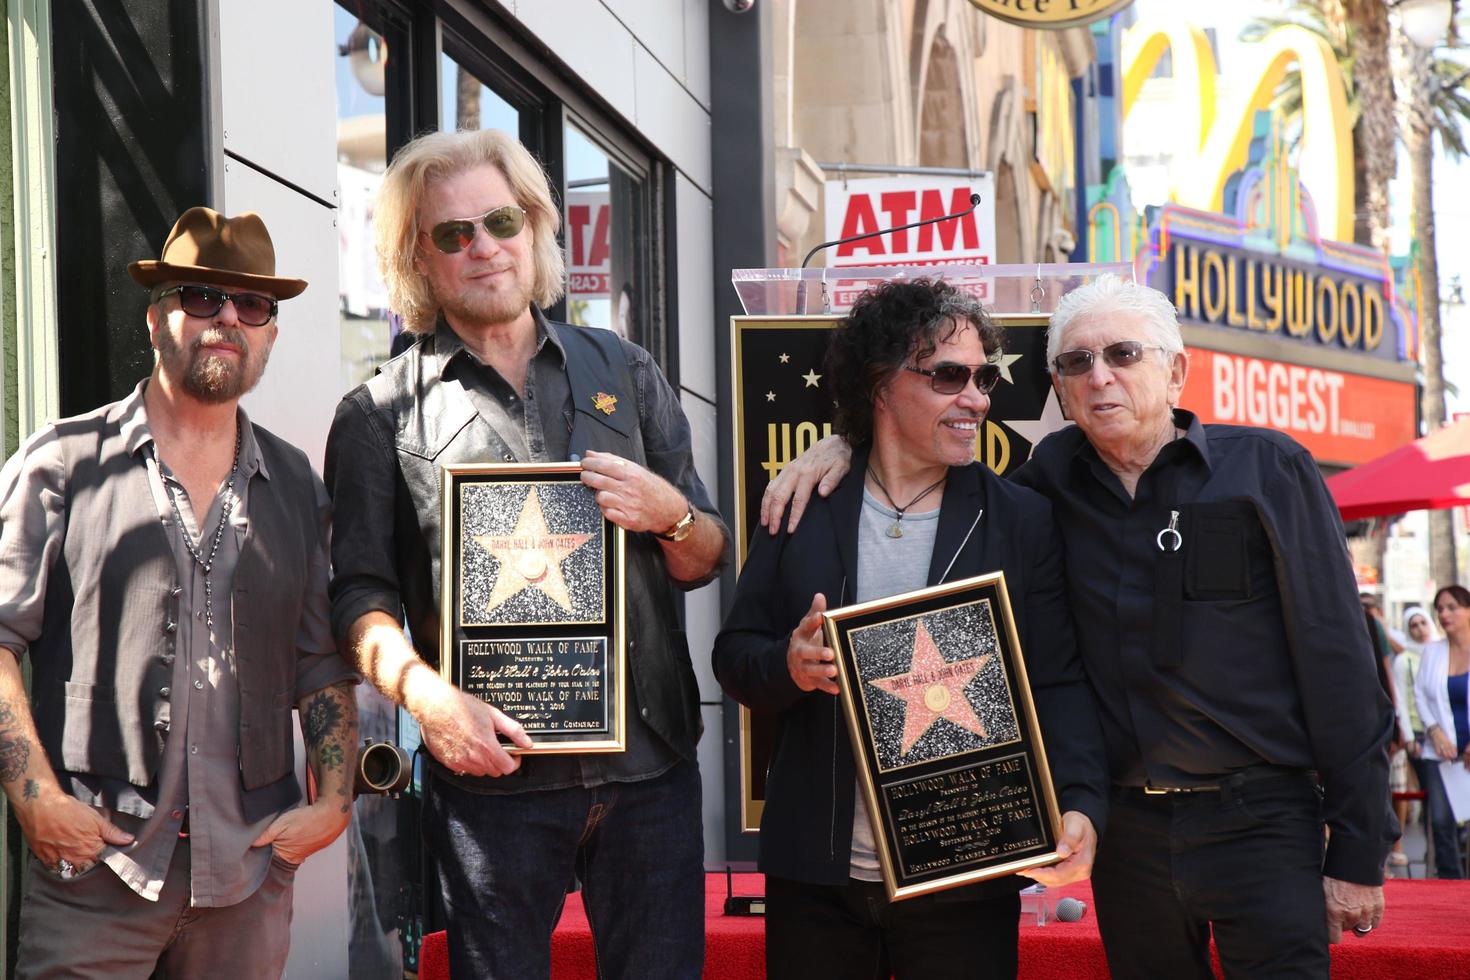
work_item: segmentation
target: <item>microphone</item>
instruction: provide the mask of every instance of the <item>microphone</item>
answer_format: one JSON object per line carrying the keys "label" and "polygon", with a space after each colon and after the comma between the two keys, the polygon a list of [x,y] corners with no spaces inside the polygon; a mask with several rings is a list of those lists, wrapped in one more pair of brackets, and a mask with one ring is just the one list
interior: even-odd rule
{"label": "microphone", "polygon": [[[811,258],[817,253],[832,246],[847,244],[910,229],[964,217],[972,213],[979,205],[982,199],[978,193],[972,193],[969,198],[970,206],[965,210],[886,229],[861,234],[822,243],[815,246],[806,254],[799,268],[805,270]],[[806,314],[806,282],[803,278],[797,284],[797,314]]]}
{"label": "microphone", "polygon": [[1054,918],[1060,922],[1078,922],[1084,917],[1086,910],[1086,903],[1074,898],[1066,897],[1059,900],[1054,907]]}

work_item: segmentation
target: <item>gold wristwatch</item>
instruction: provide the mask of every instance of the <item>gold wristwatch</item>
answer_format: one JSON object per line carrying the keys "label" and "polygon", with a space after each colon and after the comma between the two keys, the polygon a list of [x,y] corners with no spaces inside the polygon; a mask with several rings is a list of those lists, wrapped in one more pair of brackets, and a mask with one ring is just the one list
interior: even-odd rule
{"label": "gold wristwatch", "polygon": [[686,515],[664,532],[655,532],[655,536],[663,540],[671,542],[679,542],[685,539],[691,533],[696,520],[696,512],[691,503],[688,507]]}

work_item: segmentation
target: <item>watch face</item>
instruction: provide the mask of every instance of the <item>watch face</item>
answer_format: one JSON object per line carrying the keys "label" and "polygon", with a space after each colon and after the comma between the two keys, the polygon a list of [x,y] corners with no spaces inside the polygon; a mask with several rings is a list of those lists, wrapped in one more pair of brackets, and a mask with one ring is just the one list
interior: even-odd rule
{"label": "watch face", "polygon": [[691,504],[685,516],[666,532],[659,536],[672,542],[679,542],[683,540],[691,533],[695,520],[695,513]]}

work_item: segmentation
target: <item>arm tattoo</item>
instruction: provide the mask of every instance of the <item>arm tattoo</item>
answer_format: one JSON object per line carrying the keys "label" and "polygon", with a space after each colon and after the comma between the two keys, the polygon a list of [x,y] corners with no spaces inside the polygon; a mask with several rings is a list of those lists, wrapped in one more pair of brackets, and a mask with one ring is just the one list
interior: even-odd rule
{"label": "arm tattoo", "polygon": [[341,733],[343,718],[342,708],[330,691],[322,691],[313,696],[307,704],[303,728],[304,738],[322,770],[327,771],[334,770],[343,765],[345,756],[341,741]]}
{"label": "arm tattoo", "polygon": [[24,785],[23,795],[25,800],[34,800],[38,798],[39,794],[39,785],[35,779],[27,779]]}
{"label": "arm tattoo", "polygon": [[27,771],[31,747],[29,739],[18,729],[15,707],[8,701],[0,699],[0,783],[9,783],[20,778]]}

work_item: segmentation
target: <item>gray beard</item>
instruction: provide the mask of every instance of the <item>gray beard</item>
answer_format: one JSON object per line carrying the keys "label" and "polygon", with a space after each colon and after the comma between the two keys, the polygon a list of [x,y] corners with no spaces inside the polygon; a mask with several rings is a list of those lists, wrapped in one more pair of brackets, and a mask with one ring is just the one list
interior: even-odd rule
{"label": "gray beard", "polygon": [[[220,404],[237,400],[258,384],[269,358],[269,348],[263,350],[257,357],[249,346],[241,328],[225,329],[212,329],[196,337],[187,352],[175,344],[172,336],[166,329],[158,332],[158,354],[162,368],[190,397],[207,404]],[[200,352],[206,337],[212,340],[221,337],[238,345],[244,351],[240,362],[236,364],[223,357],[205,355]]]}

